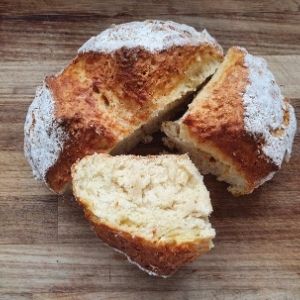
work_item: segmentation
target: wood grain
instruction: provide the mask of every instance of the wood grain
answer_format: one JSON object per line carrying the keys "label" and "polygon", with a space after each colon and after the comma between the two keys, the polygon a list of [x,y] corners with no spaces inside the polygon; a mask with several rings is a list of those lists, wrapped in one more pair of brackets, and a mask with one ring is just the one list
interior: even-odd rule
{"label": "wood grain", "polygon": [[[235,44],[246,46],[249,50],[266,58],[284,94],[290,98],[300,120],[300,1],[244,1],[240,0],[210,1],[147,1],[81,1],[2,1],[0,5],[0,225],[0,299],[88,299],[300,299],[300,178],[300,137],[298,128],[292,159],[273,179],[251,195],[235,199],[226,190],[226,184],[218,182],[211,176],[206,176],[205,181],[211,193],[214,210],[211,220],[217,231],[214,249],[202,258],[182,268],[175,276],[165,280],[148,276],[129,264],[124,258],[107,247],[97,239],[85,221],[81,211],[71,198],[56,197],[48,191],[43,184],[34,180],[30,168],[23,155],[23,125],[26,112],[34,94],[36,86],[42,82],[44,76],[61,70],[74,56],[78,47],[86,40],[111,24],[146,18],[170,19],[192,25],[199,29],[206,27],[226,49]],[[158,152],[162,149],[159,133],[152,145],[140,145],[132,152],[137,153]]]}

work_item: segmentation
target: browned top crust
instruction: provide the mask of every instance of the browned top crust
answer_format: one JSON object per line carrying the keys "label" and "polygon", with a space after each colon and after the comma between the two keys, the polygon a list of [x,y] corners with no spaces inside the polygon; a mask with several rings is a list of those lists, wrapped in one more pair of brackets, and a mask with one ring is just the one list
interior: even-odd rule
{"label": "browned top crust", "polygon": [[[79,54],[74,60],[60,75],[47,77],[47,84],[52,91],[56,101],[56,114],[59,119],[78,121],[72,127],[77,128],[88,125],[95,127],[104,125],[118,134],[127,134],[132,128],[148,118],[158,105],[155,100],[160,97],[166,95],[186,77],[185,72],[196,60],[199,55],[204,59],[208,57],[215,57],[220,60],[222,56],[209,45],[177,47],[154,54],[142,49],[121,49],[113,53],[89,53]],[[114,114],[116,119],[110,117]]]}
{"label": "browned top crust", "polygon": [[249,82],[249,71],[244,62],[245,52],[239,48],[231,48],[228,52],[222,71],[217,73],[201,93],[201,100],[191,106],[190,111],[183,117],[182,122],[191,138],[196,140],[200,144],[216,147],[219,153],[233,164],[240,173],[244,174],[247,181],[248,181],[250,190],[265,177],[272,172],[277,170],[278,166],[269,159],[261,150],[261,145],[263,140],[259,141],[246,131],[244,124],[244,114],[243,95]]}
{"label": "browned top crust", "polygon": [[220,61],[222,57],[220,51],[207,44],[199,46],[179,46],[157,53],[151,53],[140,48],[128,49],[123,48],[112,53],[95,53],[91,52],[78,55],[74,60],[62,73],[46,78],[46,84],[52,92],[55,104],[55,113],[56,117],[66,129],[70,137],[64,147],[64,151],[55,164],[48,170],[47,179],[55,190],[59,190],[70,178],[70,166],[79,158],[95,152],[109,152],[120,141],[127,136],[152,117],[162,105],[156,100],[171,92],[180,82],[186,79],[185,71],[198,59],[208,60],[215,59]]}

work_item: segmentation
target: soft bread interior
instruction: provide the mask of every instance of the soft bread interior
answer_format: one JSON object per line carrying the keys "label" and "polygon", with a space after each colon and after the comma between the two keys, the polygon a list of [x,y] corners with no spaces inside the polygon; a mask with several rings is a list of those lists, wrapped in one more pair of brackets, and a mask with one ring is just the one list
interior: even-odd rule
{"label": "soft bread interior", "polygon": [[202,177],[187,155],[168,155],[141,157],[137,156],[111,156],[104,154],[96,154],[84,158],[73,166],[72,173],[74,194],[84,207],[97,217],[101,223],[117,230],[129,233],[133,236],[140,237],[155,244],[164,243],[201,243],[204,239],[209,241],[215,236],[215,232],[208,220],[210,214],[212,210],[208,191],[204,185]]}
{"label": "soft bread interior", "polygon": [[212,174],[216,176],[219,181],[224,181],[230,184],[228,190],[235,195],[245,194],[245,191],[250,192],[247,182],[243,177],[243,176],[225,156],[218,149],[209,144],[195,145],[193,140],[188,137],[184,129],[184,125],[179,124],[179,122],[165,122],[161,128],[168,137],[164,139],[164,143],[170,148],[177,148],[182,153],[188,153],[195,164],[202,174]]}

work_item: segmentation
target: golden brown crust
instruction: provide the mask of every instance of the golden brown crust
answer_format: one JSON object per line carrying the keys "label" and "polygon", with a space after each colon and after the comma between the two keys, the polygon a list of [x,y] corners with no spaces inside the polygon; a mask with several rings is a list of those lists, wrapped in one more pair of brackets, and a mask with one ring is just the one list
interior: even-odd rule
{"label": "golden brown crust", "polygon": [[60,191],[66,183],[70,181],[70,167],[78,159],[95,152],[110,152],[119,142],[132,133],[140,126],[150,120],[161,104],[156,103],[156,99],[169,93],[183,80],[188,76],[184,72],[199,59],[205,59],[221,61],[222,55],[219,50],[211,45],[206,44],[199,46],[178,46],[156,53],[151,53],[140,48],[126,49],[122,48],[112,53],[89,53],[79,54],[74,60],[62,73],[47,78],[46,83],[52,93],[55,104],[55,115],[65,129],[69,137],[58,160],[47,172],[46,179],[50,187],[55,191]]}
{"label": "golden brown crust", "polygon": [[92,213],[88,208],[83,205],[84,201],[77,199],[78,203],[84,208],[85,216],[92,226],[98,237],[110,246],[126,254],[130,260],[153,275],[162,276],[170,276],[181,266],[196,259],[199,256],[209,251],[211,247],[211,241],[207,239],[203,239],[200,244],[189,243],[175,244],[170,244],[162,243],[156,244],[143,238],[137,236],[133,236],[127,232],[121,231],[116,228],[111,227],[101,222],[101,220]]}
{"label": "golden brown crust", "polygon": [[186,130],[192,139],[196,140],[199,145],[207,145],[207,147],[214,147],[217,151],[234,165],[237,170],[244,175],[248,183],[248,192],[251,192],[260,181],[274,171],[278,170],[278,167],[267,158],[261,151],[261,143],[246,132],[244,124],[244,110],[242,98],[248,83],[248,71],[244,64],[244,52],[238,48],[231,48],[228,53],[228,63],[221,77],[211,80],[205,88],[205,93],[201,92],[201,98],[206,100],[198,102],[196,106],[183,117],[182,122]]}
{"label": "golden brown crust", "polygon": [[[185,46],[177,47],[157,53],[151,53],[140,48],[128,49],[121,49],[111,54],[101,53],[89,53],[79,54],[74,60],[61,74],[49,78],[48,83],[56,99],[56,113],[58,118],[70,120],[75,117],[83,122],[88,122],[98,125],[106,124],[114,131],[122,131],[122,127],[105,115],[113,109],[118,110],[122,114],[123,109],[130,118],[124,120],[133,126],[146,119],[155,110],[155,99],[169,93],[186,76],[184,72],[194,63],[199,55],[203,58],[208,57],[222,60],[222,55],[210,45],[202,45],[200,46]],[[102,108],[99,112],[99,103]],[[86,118],[79,117],[86,116]]]}
{"label": "golden brown crust", "polygon": [[55,191],[61,191],[64,186],[71,176],[71,166],[75,163],[77,159],[95,153],[95,152],[100,153],[108,152],[108,150],[112,147],[115,140],[115,137],[108,132],[107,132],[105,128],[101,131],[96,132],[95,128],[87,128],[79,131],[75,131],[69,130],[70,138],[65,144],[64,148],[59,158],[55,164],[48,171],[46,176],[46,180],[51,188]]}

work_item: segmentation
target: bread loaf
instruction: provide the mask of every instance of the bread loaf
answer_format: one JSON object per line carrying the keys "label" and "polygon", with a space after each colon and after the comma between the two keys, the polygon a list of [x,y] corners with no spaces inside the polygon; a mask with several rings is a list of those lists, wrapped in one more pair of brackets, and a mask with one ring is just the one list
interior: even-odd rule
{"label": "bread loaf", "polygon": [[215,71],[222,59],[222,49],[206,31],[197,32],[194,28],[169,21],[146,21],[128,23],[112,27],[87,41],[79,50],[78,55],[62,72],[46,78],[44,84],[37,89],[36,95],[28,111],[25,124],[25,139],[24,143],[25,155],[31,166],[36,177],[44,180],[53,191],[61,193],[70,181],[70,167],[78,159],[95,152],[116,154],[125,153],[135,145],[147,134],[159,129],[162,121],[168,119],[176,109],[186,103],[188,94],[195,91]]}
{"label": "bread loaf", "polygon": [[170,147],[175,146],[183,152],[188,152],[195,163],[203,174],[212,173],[220,180],[225,181],[230,184],[229,190],[235,195],[251,193],[254,189],[273,177],[274,173],[280,168],[284,159],[289,160],[296,128],[296,121],[294,109],[282,95],[278,86],[264,59],[249,54],[245,49],[238,47],[232,47],[228,52],[225,59],[209,82],[198,94],[190,105],[186,113],[177,121],[163,123],[163,130],[168,137],[166,142]]}
{"label": "bread loaf", "polygon": [[142,157],[129,155],[117,156],[110,156],[106,154],[95,154],[84,158],[72,167],[72,178],[73,192],[77,200],[84,210],[86,217],[92,225],[98,236],[106,243],[126,255],[129,260],[151,275],[168,276],[175,272],[180,266],[195,259],[200,255],[206,252],[213,246],[212,241],[216,233],[209,223],[208,218],[212,210],[209,194],[203,183],[203,179],[187,155],[166,155]]}

